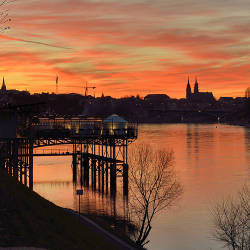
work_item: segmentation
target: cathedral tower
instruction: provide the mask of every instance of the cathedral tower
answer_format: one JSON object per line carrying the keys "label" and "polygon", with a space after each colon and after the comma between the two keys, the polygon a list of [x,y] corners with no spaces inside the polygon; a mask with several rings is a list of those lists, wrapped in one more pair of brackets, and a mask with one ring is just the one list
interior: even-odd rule
{"label": "cathedral tower", "polygon": [[199,93],[198,82],[196,77],[194,89],[194,94],[198,94]]}
{"label": "cathedral tower", "polygon": [[190,85],[189,81],[189,77],[188,76],[188,81],[186,89],[186,99],[190,99],[191,95],[192,94]]}

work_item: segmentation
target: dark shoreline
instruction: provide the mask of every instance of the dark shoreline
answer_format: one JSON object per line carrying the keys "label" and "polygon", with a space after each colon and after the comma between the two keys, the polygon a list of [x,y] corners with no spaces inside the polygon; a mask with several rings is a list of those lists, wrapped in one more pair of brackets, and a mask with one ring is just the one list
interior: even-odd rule
{"label": "dark shoreline", "polygon": [[138,122],[138,125],[153,124],[202,124],[200,125],[205,124],[220,124],[227,125],[238,126],[242,126],[248,128],[250,128],[250,123],[248,122],[193,122],[195,121],[191,122],[164,122],[150,121],[152,122],[146,121],[148,122]]}
{"label": "dark shoreline", "polygon": [[[29,189],[22,184],[17,182],[15,178],[8,175],[4,169],[0,169],[0,247],[35,247],[49,249],[103,249],[117,249],[113,242],[108,240],[101,234],[94,231],[80,222],[78,217],[73,214],[68,213],[64,208],[58,206],[42,197],[35,192]],[[125,241],[131,244],[131,241]]]}

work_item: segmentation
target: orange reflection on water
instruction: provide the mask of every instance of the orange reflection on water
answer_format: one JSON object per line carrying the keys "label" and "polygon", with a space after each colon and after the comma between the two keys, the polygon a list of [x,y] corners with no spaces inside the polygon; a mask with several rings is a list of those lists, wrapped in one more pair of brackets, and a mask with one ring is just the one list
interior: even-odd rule
{"label": "orange reflection on water", "polygon": [[[211,240],[210,233],[212,229],[210,209],[214,202],[221,199],[224,195],[235,194],[244,182],[249,181],[250,151],[250,130],[243,127],[223,125],[219,124],[202,125],[192,124],[155,124],[148,125],[146,124],[139,127],[139,139],[133,144],[144,143],[149,143],[155,147],[168,150],[173,150],[175,158],[175,165],[178,176],[184,188],[184,194],[179,200],[173,208],[160,214],[155,220],[153,226],[148,247],[150,249],[166,249],[166,244],[169,249],[183,249],[187,250],[196,249],[222,249],[219,243]],[[73,186],[71,165],[72,159],[69,155],[68,157],[56,157],[36,158],[34,162],[35,166],[34,175],[34,189],[46,198],[61,206],[78,210],[78,198],[75,194],[75,189],[80,186]],[[122,198],[121,178],[118,181],[118,192],[116,202],[110,200],[110,194],[94,192],[90,189],[84,188],[84,194],[82,198],[81,207],[82,211],[95,213],[124,216],[124,204]]]}
{"label": "orange reflection on water", "polygon": [[184,187],[184,195],[174,208],[161,214],[156,220],[150,239],[149,249],[165,249],[166,244],[169,249],[221,249],[219,243],[213,241],[209,238],[212,229],[210,209],[215,202],[225,196],[231,194],[235,194],[245,181],[249,181],[249,168],[250,164],[249,149],[249,130],[242,127],[238,127],[216,124],[218,125],[176,124],[168,125],[142,125],[140,128],[141,136],[137,143],[145,141],[163,149],[173,149],[175,157],[175,165],[180,179]]}

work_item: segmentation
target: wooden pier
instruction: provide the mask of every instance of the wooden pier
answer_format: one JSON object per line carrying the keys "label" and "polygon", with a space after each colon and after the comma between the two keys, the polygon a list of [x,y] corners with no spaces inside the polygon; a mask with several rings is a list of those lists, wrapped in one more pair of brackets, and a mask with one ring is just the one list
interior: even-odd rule
{"label": "wooden pier", "polygon": [[[42,117],[36,116],[30,110],[24,115],[19,113],[18,109],[8,109],[0,110],[1,123],[0,128],[0,167],[5,168],[8,173],[16,178],[22,183],[33,189],[33,156],[67,156],[72,157],[72,171],[73,181],[76,182],[77,178],[80,178],[81,185],[90,186],[95,190],[98,189],[103,192],[110,191],[111,195],[115,195],[116,191],[116,187],[117,177],[123,177],[123,189],[124,195],[128,195],[128,175],[127,152],[128,145],[137,139],[138,131],[137,124],[126,122],[117,116],[114,116],[106,120],[77,117],[68,118],[60,117]],[[55,148],[58,145],[69,145],[70,149],[64,150]]]}

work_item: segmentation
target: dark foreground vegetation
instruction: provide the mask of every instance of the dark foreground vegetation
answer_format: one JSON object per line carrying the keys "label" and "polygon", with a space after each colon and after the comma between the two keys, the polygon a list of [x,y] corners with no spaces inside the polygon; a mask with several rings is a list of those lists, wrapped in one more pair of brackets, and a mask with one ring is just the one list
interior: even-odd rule
{"label": "dark foreground vegetation", "polygon": [[34,192],[31,191],[23,185],[19,183],[12,177],[8,176],[6,172],[2,169],[0,169],[0,247],[29,246],[46,248],[47,249],[116,249],[113,245],[105,240],[101,235],[97,234],[82,224],[75,215],[71,215],[63,209],[46,200]]}
{"label": "dark foreground vegetation", "polygon": [[242,188],[238,193],[236,197],[229,197],[219,202],[213,207],[212,212],[213,219],[214,225],[213,238],[218,241],[222,242],[227,249],[240,250],[250,250],[250,185],[245,184]]}

